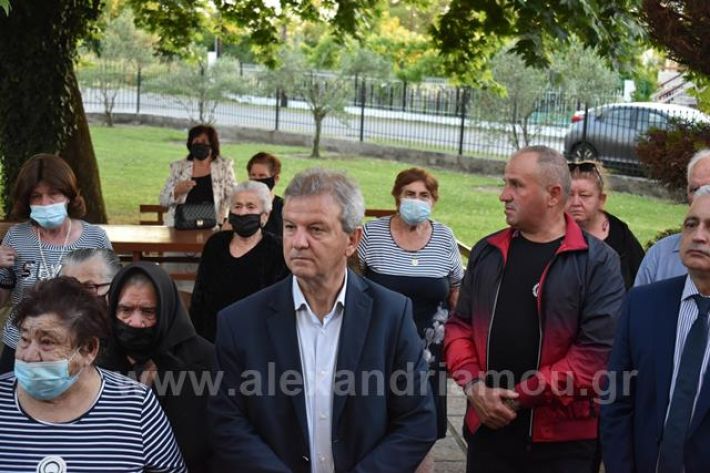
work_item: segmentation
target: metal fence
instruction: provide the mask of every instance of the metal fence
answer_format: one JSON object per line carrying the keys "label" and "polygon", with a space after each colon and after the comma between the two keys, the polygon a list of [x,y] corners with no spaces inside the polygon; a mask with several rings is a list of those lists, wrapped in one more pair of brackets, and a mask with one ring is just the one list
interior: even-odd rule
{"label": "metal fence", "polygon": [[[525,94],[510,90],[507,97],[500,97],[491,92],[453,87],[440,82],[408,83],[355,77],[337,81],[333,74],[321,73],[317,78],[322,89],[338,87],[345,98],[342,112],[328,114],[323,122],[322,135],[326,137],[458,154],[471,157],[505,159],[522,146],[546,144],[576,159],[601,159],[615,168],[632,173],[639,172],[634,146],[640,134],[652,126],[665,127],[672,118],[710,121],[707,117],[691,109],[659,104],[636,105],[623,103],[616,93],[587,102],[559,91],[549,90]],[[218,99],[204,92],[200,100],[198,92],[210,87],[206,77],[204,87],[198,83],[192,96],[165,94],[150,86],[153,79],[167,72],[155,68],[139,72],[104,65],[100,68],[115,79],[99,81],[100,71],[80,71],[79,75],[86,111],[101,113],[112,103],[112,112],[161,115],[242,127],[313,135],[315,129],[313,116],[306,96],[290,96],[270,86],[259,68],[239,67],[240,90],[221,92]]]}

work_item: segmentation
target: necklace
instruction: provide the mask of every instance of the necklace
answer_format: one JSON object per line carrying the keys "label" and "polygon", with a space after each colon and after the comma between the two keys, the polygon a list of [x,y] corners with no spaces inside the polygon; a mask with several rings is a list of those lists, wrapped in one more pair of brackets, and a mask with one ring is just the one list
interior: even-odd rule
{"label": "necklace", "polygon": [[37,230],[37,234],[39,251],[42,262],[42,267],[39,268],[38,273],[38,280],[51,279],[57,277],[61,269],[62,265],[61,263],[68,243],[69,237],[71,233],[72,223],[70,218],[67,232],[64,243],[61,248],[61,250],[57,264],[49,266],[47,262],[42,247],[41,236],[39,228]]}

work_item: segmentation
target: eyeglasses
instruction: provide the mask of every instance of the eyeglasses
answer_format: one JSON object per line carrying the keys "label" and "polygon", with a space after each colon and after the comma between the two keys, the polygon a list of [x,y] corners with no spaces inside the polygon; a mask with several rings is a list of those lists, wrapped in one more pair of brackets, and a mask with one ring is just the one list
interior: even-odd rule
{"label": "eyeglasses", "polygon": [[604,185],[604,181],[600,171],[596,163],[591,161],[583,161],[581,162],[569,162],[568,166],[570,173],[574,173],[576,171],[580,173],[584,173],[593,174],[597,177],[600,188],[603,189]]}
{"label": "eyeglasses", "polygon": [[104,283],[95,284],[89,283],[83,283],[82,286],[87,290],[96,294],[100,293],[100,289],[105,287],[110,286],[111,282],[108,282]]}
{"label": "eyeglasses", "polygon": [[591,173],[592,172],[599,174],[599,170],[596,163],[588,161],[584,161],[580,162],[568,162],[569,172],[573,172],[578,169],[581,172]]}

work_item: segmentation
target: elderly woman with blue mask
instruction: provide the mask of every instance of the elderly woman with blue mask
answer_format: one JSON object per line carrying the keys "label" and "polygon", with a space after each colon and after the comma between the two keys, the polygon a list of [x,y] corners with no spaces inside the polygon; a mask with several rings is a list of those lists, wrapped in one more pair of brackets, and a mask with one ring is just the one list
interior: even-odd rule
{"label": "elderly woman with blue mask", "polygon": [[104,304],[75,279],[66,276],[40,282],[18,306],[14,322],[21,335],[17,348],[15,372],[0,376],[0,463],[3,472],[67,472],[80,471],[103,472],[187,472],[170,424],[152,391],[147,387],[120,375],[96,367],[95,362],[104,341],[110,336],[111,324]]}
{"label": "elderly woman with blue mask", "polygon": [[0,307],[10,301],[11,311],[4,328],[3,341],[5,345],[0,362],[0,374],[13,369],[14,351],[20,335],[12,322],[17,304],[23,299],[25,292],[41,280],[54,278],[60,274],[63,258],[75,248],[111,248],[111,244],[104,230],[80,219],[85,213],[85,203],[79,192],[76,178],[70,166],[59,156],[47,154],[37,154],[24,163],[17,176],[13,193],[13,206],[10,216],[13,220],[22,221],[9,229],[0,246]]}
{"label": "elderly woman with blue mask", "polygon": [[[412,299],[414,318],[431,371],[431,380],[437,412],[438,436],[442,439],[446,433],[446,369],[441,356],[444,337],[444,325],[448,317],[448,311],[455,307],[463,274],[463,269],[456,241],[452,232],[448,227],[431,219],[431,212],[438,199],[438,181],[427,171],[420,168],[411,168],[398,173],[392,191],[397,208],[397,214],[370,221],[364,227],[363,235],[358,248],[358,260],[364,276]],[[433,462],[430,453],[417,471],[421,472],[432,471]]]}

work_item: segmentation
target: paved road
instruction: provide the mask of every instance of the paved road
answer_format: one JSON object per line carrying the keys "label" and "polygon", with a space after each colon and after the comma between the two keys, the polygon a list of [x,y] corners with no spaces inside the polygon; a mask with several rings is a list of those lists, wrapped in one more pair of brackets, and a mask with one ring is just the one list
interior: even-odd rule
{"label": "paved road", "polygon": [[[453,153],[458,152],[461,129],[461,118],[454,116],[441,116],[374,109],[365,109],[362,134],[365,142],[409,146]],[[218,124],[269,130],[275,130],[276,111],[273,100],[256,97],[247,97],[241,102],[222,102],[207,113],[208,117],[213,117]],[[465,155],[506,158],[516,149],[511,144],[509,134],[502,125],[488,122],[467,120],[465,124],[463,149]],[[180,100],[155,94],[143,93],[140,99],[140,113],[197,120],[199,116],[194,102]],[[323,135],[327,137],[360,140],[361,110],[357,107],[348,107],[345,114],[338,116],[330,115],[324,120]],[[305,103],[291,101],[288,108],[279,109],[279,130],[310,135],[314,133],[313,119]],[[557,127],[537,127],[533,130],[536,144],[544,144],[562,150],[565,129]],[[136,91],[126,89],[117,93],[114,113],[136,113]],[[104,111],[100,94],[94,89],[84,89],[83,93],[86,112],[100,113]]]}

